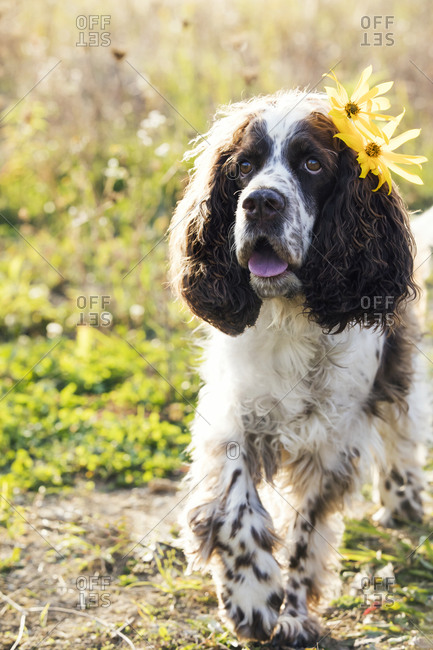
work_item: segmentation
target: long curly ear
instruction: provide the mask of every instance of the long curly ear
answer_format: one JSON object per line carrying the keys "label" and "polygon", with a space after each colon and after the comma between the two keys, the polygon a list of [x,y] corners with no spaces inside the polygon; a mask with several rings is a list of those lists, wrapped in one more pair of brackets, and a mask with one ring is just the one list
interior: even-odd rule
{"label": "long curly ear", "polygon": [[375,327],[380,330],[391,329],[400,321],[399,315],[406,300],[416,296],[417,288],[413,279],[413,261],[415,246],[409,226],[409,219],[403,202],[394,185],[390,195],[385,184],[377,192],[371,191],[377,186],[378,178],[369,173],[365,179],[359,179],[360,168],[354,151],[341,144],[337,180],[332,194],[326,201],[316,223],[311,246],[301,277],[306,295],[306,306],[311,318],[328,331],[340,332],[348,325],[359,323],[367,327]]}
{"label": "long curly ear", "polygon": [[234,249],[232,234],[235,218],[237,185],[230,173],[230,159],[237,143],[247,123],[230,133],[230,141],[215,147],[211,144],[202,146],[203,152],[196,161],[195,170],[184,197],[177,206],[170,229],[171,278],[175,290],[186,302],[194,314],[227,334],[237,335],[243,332],[246,327],[254,324],[259,314],[261,303],[249,284],[249,272],[238,265]]}

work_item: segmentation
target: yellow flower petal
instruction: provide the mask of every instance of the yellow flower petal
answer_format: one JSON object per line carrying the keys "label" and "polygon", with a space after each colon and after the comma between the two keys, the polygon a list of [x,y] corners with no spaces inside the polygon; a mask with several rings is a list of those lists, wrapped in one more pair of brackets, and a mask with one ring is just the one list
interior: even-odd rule
{"label": "yellow flower petal", "polygon": [[328,95],[329,98],[339,103],[340,99],[340,97],[336,89],[332,87],[328,86],[325,86],[324,89]]}
{"label": "yellow flower petal", "polygon": [[363,149],[363,145],[362,140],[359,139],[354,135],[350,133],[338,133],[334,136],[342,140],[346,144],[351,148],[357,151]]}
{"label": "yellow flower petal", "polygon": [[[388,98],[384,97],[378,97],[373,100],[372,105],[372,111],[376,112],[377,111],[381,111],[386,110],[390,108],[390,102]],[[390,116],[389,119],[393,119]]]}
{"label": "yellow flower petal", "polygon": [[410,173],[398,166],[392,163],[388,163],[388,167],[394,172],[409,181],[415,184],[422,185],[423,183],[422,179],[417,175],[413,174]]}
{"label": "yellow flower petal", "polygon": [[[378,184],[375,189],[371,190],[374,192],[378,191],[383,184],[384,184],[385,180],[384,176],[381,176],[379,173],[378,175],[378,180],[379,178]],[[388,193],[388,195],[391,191],[391,188]]]}
{"label": "yellow flower petal", "polygon": [[367,90],[366,93],[361,96],[357,101],[358,104],[363,104],[371,100],[378,94],[376,88],[373,88],[369,90],[367,86]]}
{"label": "yellow flower petal", "polygon": [[361,94],[360,92],[365,86],[365,85],[372,73],[372,64],[366,68],[362,72],[359,80],[353,92],[351,97],[352,101],[357,102]]}
{"label": "yellow flower petal", "polygon": [[392,151],[401,145],[408,140],[416,138],[420,133],[421,129],[413,129],[405,132],[391,139],[389,143],[389,149]]}
{"label": "yellow flower petal", "polygon": [[346,104],[349,100],[346,90],[344,88],[337,79],[334,72],[332,70],[330,73],[323,75],[328,77],[332,79],[336,83],[337,87],[337,92],[339,97],[343,104]]}
{"label": "yellow flower petal", "polygon": [[392,190],[392,180],[391,175],[386,165],[382,165],[380,169],[379,176],[380,181],[379,182],[378,186],[372,191],[377,191],[384,183],[385,181],[388,185],[388,194],[390,194]]}
{"label": "yellow flower petal", "polygon": [[427,162],[427,158],[423,156],[414,156],[405,154],[397,153],[390,151],[383,151],[383,157],[392,162],[400,164],[412,164],[416,165],[420,167],[421,163]]}
{"label": "yellow flower petal", "polygon": [[382,129],[382,130],[386,136],[390,139],[391,139],[394,132],[397,127],[401,121],[402,117],[404,116],[405,110],[405,108],[399,115],[385,125]]}
{"label": "yellow flower petal", "polygon": [[349,120],[345,113],[333,114],[333,120],[334,124],[339,132],[344,133],[348,133],[353,135],[358,136],[358,132],[354,125],[352,120]]}
{"label": "yellow flower petal", "polygon": [[388,82],[386,82],[379,84],[376,86],[374,87],[378,90],[378,94],[383,94],[389,91],[393,85],[394,82],[392,81]]}
{"label": "yellow flower petal", "polygon": [[370,119],[359,116],[357,121],[359,128],[368,139],[380,138],[384,140],[382,132],[377,125],[374,124]]}
{"label": "yellow flower petal", "polygon": [[393,120],[394,118],[393,116],[381,114],[377,113],[372,110],[371,112],[365,113],[371,118],[381,120]]}

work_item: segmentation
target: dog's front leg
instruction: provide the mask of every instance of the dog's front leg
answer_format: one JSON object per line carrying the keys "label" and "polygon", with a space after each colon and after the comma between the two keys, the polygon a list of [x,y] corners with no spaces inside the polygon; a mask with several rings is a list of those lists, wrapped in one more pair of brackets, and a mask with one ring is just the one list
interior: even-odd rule
{"label": "dog's front leg", "polygon": [[271,518],[261,503],[243,451],[243,434],[234,433],[225,437],[217,432],[212,435],[206,425],[196,421],[193,434],[194,456],[189,478],[191,491],[186,512],[186,521],[184,526],[185,550],[191,561],[190,567],[209,567],[217,587],[221,614],[240,638],[251,638],[261,640],[269,638],[276,623],[284,594],[280,568],[272,553],[276,540]]}

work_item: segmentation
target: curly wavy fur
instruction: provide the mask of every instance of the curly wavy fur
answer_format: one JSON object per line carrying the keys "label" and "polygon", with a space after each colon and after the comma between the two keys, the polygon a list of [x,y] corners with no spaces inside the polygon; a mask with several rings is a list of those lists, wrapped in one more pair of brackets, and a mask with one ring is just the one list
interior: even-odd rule
{"label": "curly wavy fur", "polygon": [[[194,174],[185,197],[179,204],[171,229],[171,264],[174,286],[177,292],[186,302],[194,314],[227,334],[237,335],[256,322],[262,303],[249,285],[249,272],[240,267],[232,251],[233,247],[232,230],[235,218],[237,187],[229,172],[230,160],[247,122],[234,131],[230,142],[218,146],[210,157],[208,151],[198,159],[196,165],[201,173]],[[203,170],[207,179],[203,184]]]}
{"label": "curly wavy fur", "polygon": [[415,252],[415,243],[410,231],[408,214],[402,199],[394,185],[391,195],[387,193],[386,186],[382,186],[377,192],[373,191],[377,183],[377,177],[370,174],[364,179],[359,179],[359,168],[354,151],[342,144],[339,153],[339,161],[334,190],[325,203],[314,228],[312,245],[300,274],[310,317],[327,331],[341,332],[349,325],[359,323],[366,327],[376,327],[381,330],[394,329],[401,320],[401,305],[417,296],[417,287],[413,278],[413,260]]}
{"label": "curly wavy fur", "polygon": [[[309,317],[328,331],[340,332],[348,326],[357,323],[382,330],[393,328],[400,321],[400,305],[418,294],[413,277],[414,241],[410,231],[407,211],[395,186],[389,195],[385,185],[373,192],[378,177],[369,174],[366,179],[360,179],[356,154],[339,140],[333,139],[332,146],[338,157],[334,188],[329,196],[325,197],[313,230],[312,244],[299,274]],[[186,302],[194,314],[230,335],[237,335],[256,322],[262,303],[249,284],[249,271],[239,265],[233,252],[233,232],[239,187],[230,172],[230,163],[248,124],[260,111],[252,110],[251,101],[234,105],[229,115],[214,126],[194,152],[200,151],[185,197],[179,204],[172,222],[170,240],[172,279],[175,290]],[[335,128],[329,118],[319,112],[313,112],[304,120],[312,124],[318,138],[324,141],[335,135]],[[224,121],[230,123],[231,133],[222,128]]]}

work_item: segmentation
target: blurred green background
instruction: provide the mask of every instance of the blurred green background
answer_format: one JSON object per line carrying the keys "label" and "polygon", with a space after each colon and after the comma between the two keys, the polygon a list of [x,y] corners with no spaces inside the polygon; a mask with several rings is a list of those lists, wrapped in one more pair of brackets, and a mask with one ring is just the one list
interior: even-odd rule
{"label": "blurred green background", "polygon": [[[403,152],[424,154],[433,160],[432,121],[433,40],[431,36],[431,4],[426,0],[411,4],[331,1],[227,1],[213,2],[159,0],[66,4],[47,0],[36,5],[19,0],[0,3],[1,166],[0,171],[0,299],[0,371],[1,375],[0,484],[5,495],[44,486],[51,491],[84,479],[88,485],[141,485],[153,478],[181,474],[198,382],[194,367],[196,354],[189,342],[194,322],[173,300],[166,283],[166,230],[176,201],[180,196],[188,169],[181,158],[195,132],[205,132],[217,105],[284,88],[305,87],[323,89],[322,74],[334,66],[343,84],[355,83],[362,69],[372,62],[375,82],[395,80],[389,95],[394,115],[405,107],[404,129],[422,127],[421,137],[405,146]],[[433,204],[433,166],[428,162],[423,168],[424,185],[420,187],[401,181],[400,187],[411,209],[422,209]],[[108,15],[110,24],[80,31],[77,26],[77,16]],[[102,44],[101,33],[109,32],[109,46]]]}

